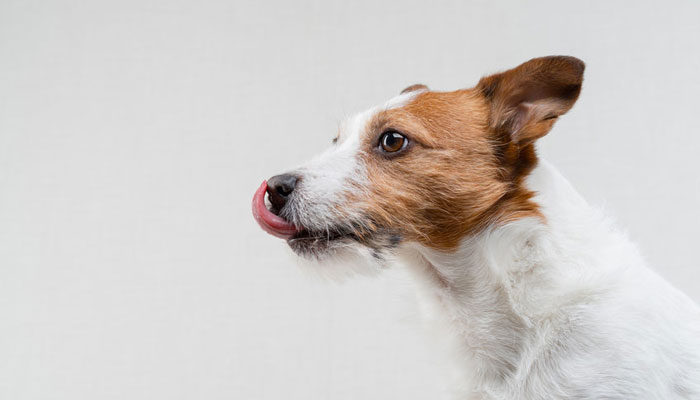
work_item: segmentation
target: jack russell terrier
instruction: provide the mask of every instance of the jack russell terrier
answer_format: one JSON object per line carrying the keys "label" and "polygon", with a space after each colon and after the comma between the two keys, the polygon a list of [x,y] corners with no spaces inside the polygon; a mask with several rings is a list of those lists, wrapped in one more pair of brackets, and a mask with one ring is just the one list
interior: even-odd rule
{"label": "jack russell terrier", "polygon": [[575,57],[555,56],[533,59],[513,69],[482,78],[474,88],[445,92],[430,91],[425,85],[413,85],[386,103],[359,114],[344,123],[331,148],[298,169],[271,178],[261,185],[253,199],[253,216],[264,230],[285,240],[297,254],[322,263],[332,258],[363,257],[378,267],[396,263],[410,269],[423,284],[445,318],[460,366],[460,399],[700,399],[700,307],[647,267],[635,246],[598,211],[590,206],[552,166],[536,156],[535,141],[548,133],[557,119],[571,109],[580,94],[585,64]]}

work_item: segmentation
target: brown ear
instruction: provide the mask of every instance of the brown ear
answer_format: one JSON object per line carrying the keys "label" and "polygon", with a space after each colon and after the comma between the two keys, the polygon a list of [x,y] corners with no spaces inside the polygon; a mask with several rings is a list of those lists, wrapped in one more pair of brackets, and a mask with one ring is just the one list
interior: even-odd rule
{"label": "brown ear", "polygon": [[520,145],[525,145],[545,135],[552,127],[557,118],[567,112],[574,104],[580,93],[585,65],[582,61],[574,57],[564,56],[550,56],[530,60],[517,67],[501,73],[482,78],[477,87],[491,104],[490,125],[495,130],[509,134],[512,141]]}
{"label": "brown ear", "polygon": [[426,85],[422,84],[415,84],[403,89],[400,93],[400,94],[404,94],[410,92],[418,90],[429,90],[429,89]]}

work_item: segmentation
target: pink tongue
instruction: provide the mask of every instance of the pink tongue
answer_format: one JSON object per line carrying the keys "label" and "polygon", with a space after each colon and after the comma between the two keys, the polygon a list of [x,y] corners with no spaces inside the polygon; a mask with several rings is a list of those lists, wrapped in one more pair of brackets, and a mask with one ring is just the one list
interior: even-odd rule
{"label": "pink tongue", "polygon": [[264,199],[267,188],[267,184],[264,180],[255,193],[252,203],[252,211],[255,219],[262,229],[274,236],[284,239],[289,239],[300,230],[282,218],[274,214],[266,208]]}

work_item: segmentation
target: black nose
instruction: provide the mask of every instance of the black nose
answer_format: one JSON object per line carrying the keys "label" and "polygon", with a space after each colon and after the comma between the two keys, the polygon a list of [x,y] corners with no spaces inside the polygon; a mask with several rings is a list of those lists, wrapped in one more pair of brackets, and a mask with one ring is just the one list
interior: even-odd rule
{"label": "black nose", "polygon": [[296,176],[289,174],[283,174],[271,177],[267,182],[267,191],[269,200],[273,207],[274,211],[279,212],[286,203],[289,197],[294,190],[298,179]]}

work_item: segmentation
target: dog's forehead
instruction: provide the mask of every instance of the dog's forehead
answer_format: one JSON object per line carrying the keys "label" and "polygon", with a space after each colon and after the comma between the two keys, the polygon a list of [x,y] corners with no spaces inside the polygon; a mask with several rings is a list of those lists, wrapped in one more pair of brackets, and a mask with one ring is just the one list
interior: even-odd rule
{"label": "dog's forehead", "polygon": [[346,143],[350,145],[359,143],[362,136],[366,131],[368,124],[378,113],[389,110],[400,108],[405,106],[413,101],[417,95],[425,90],[414,90],[414,91],[403,93],[390,99],[384,103],[359,113],[345,120],[341,125],[338,136],[338,141],[342,148]]}

